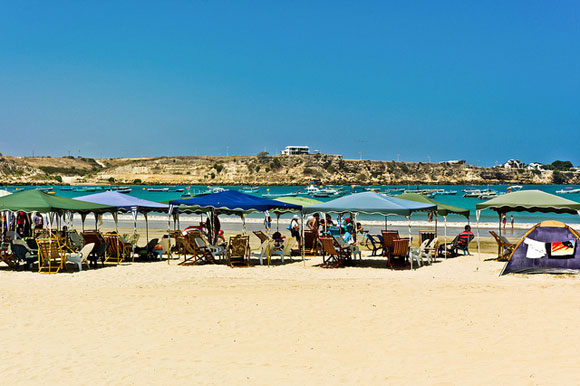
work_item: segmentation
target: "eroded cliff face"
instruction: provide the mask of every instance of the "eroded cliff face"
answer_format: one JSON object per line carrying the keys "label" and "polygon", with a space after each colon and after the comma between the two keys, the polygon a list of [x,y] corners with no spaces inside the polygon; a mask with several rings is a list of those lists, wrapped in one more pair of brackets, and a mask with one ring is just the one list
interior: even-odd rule
{"label": "eroded cliff face", "polygon": [[[515,169],[480,167],[469,165],[459,165],[360,160],[347,160],[337,155],[319,155],[285,156],[174,157],[123,159],[51,158],[4,158],[0,166],[0,178],[3,184],[34,183],[54,183],[60,179],[66,183],[89,184],[151,184],[216,185],[303,185],[311,181],[331,185],[342,185],[361,184],[365,185],[426,184],[545,184],[552,183],[552,171],[543,172]],[[580,174],[563,172],[565,183],[580,183]]]}

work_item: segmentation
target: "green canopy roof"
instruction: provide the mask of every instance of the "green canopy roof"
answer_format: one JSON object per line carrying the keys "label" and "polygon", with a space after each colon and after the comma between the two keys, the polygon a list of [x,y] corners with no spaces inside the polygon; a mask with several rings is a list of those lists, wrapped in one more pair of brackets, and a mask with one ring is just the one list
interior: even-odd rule
{"label": "green canopy roof", "polygon": [[413,201],[433,204],[437,205],[437,215],[447,216],[449,213],[453,213],[462,215],[469,219],[470,213],[469,209],[466,209],[450,205],[444,204],[428,198],[423,195],[416,193],[404,193],[396,197]]}
{"label": "green canopy roof", "polygon": [[0,210],[20,211],[29,212],[40,212],[44,213],[51,212],[60,212],[69,211],[81,213],[96,212],[116,211],[116,208],[109,206],[86,202],[47,194],[38,190],[28,190],[19,192],[6,196],[0,198]]}
{"label": "green canopy roof", "polygon": [[322,201],[310,198],[304,197],[281,197],[274,200],[278,201],[291,204],[302,206],[306,206],[318,204],[322,202]]}
{"label": "green canopy roof", "polygon": [[516,192],[508,193],[494,198],[482,203],[476,204],[476,210],[490,209],[500,213],[504,213],[513,211],[518,212],[524,211],[529,212],[560,213],[579,214],[580,208],[580,203],[538,190],[524,190]]}

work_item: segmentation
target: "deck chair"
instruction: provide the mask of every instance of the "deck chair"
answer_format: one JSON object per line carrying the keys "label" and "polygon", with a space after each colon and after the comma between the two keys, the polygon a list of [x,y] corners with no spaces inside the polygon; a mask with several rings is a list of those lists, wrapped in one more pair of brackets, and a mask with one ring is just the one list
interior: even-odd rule
{"label": "deck chair", "polygon": [[337,268],[352,262],[352,257],[350,249],[346,248],[341,248],[336,245],[336,240],[332,237],[321,237],[320,240],[324,251],[323,258],[323,263],[322,267],[327,268]]}
{"label": "deck chair", "polygon": [[75,250],[76,251],[80,250],[83,246],[84,244],[82,236],[75,230],[73,229],[74,230],[69,230],[67,233],[67,243],[71,249]]}
{"label": "deck chair", "polygon": [[259,238],[261,243],[260,248],[260,252],[259,257],[260,265],[263,265],[263,257],[265,256],[267,257],[268,267],[270,264],[270,260],[272,255],[279,255],[284,262],[284,252],[285,246],[276,242],[273,238],[262,231],[253,231],[254,234]]}
{"label": "deck chair", "polygon": [[132,248],[131,244],[124,241],[118,234],[114,233],[103,234],[103,236],[107,244],[107,252],[105,260],[106,263],[113,262],[118,264],[124,261],[128,258],[131,253]]}
{"label": "deck chair", "polygon": [[394,240],[399,238],[399,236],[398,231],[393,231],[383,230],[382,232],[383,244],[383,256],[386,256],[387,258],[391,255],[393,248],[393,242]]}
{"label": "deck chair", "polygon": [[229,240],[227,251],[228,263],[232,268],[237,267],[250,267],[250,253],[249,236],[243,235],[238,235],[236,236],[231,236]]}
{"label": "deck chair", "polygon": [[89,255],[88,260],[95,268],[99,259],[100,259],[103,266],[107,256],[107,244],[105,240],[101,234],[97,231],[86,231],[81,233],[83,240],[85,245],[90,243],[94,243],[94,247]]}
{"label": "deck chair", "polygon": [[410,240],[407,238],[401,238],[399,239],[394,239],[393,242],[392,251],[388,257],[388,265],[391,269],[395,268],[396,263],[398,263],[399,267],[403,267],[407,260],[409,249],[409,244]]}
{"label": "deck chair", "polygon": [[488,231],[494,238],[498,246],[498,256],[492,260],[499,261],[505,261],[511,254],[515,248],[516,244],[510,242],[503,236],[498,235],[495,231]]}
{"label": "deck chair", "polygon": [[205,241],[200,237],[194,237],[195,251],[195,255],[181,263],[178,265],[190,265],[202,263],[209,263],[216,264],[215,256],[222,256],[225,252],[224,248],[219,247],[215,247],[207,245]]}
{"label": "deck chair", "polygon": [[381,235],[372,236],[370,233],[366,236],[369,241],[372,247],[371,257],[372,256],[377,256],[380,252],[382,256],[383,244],[383,239]]}
{"label": "deck chair", "polygon": [[456,236],[452,242],[452,248],[453,254],[457,256],[459,250],[463,251],[464,256],[465,255],[470,255],[469,249],[469,243],[473,240],[473,236],[468,239],[464,241],[461,241],[460,238],[461,234]]}
{"label": "deck chair", "polygon": [[41,238],[36,240],[38,247],[38,251],[39,273],[57,273],[64,269],[66,260],[65,253],[60,247],[58,240],[55,238]]}
{"label": "deck chair", "polygon": [[304,230],[304,249],[306,254],[315,255],[317,255],[319,250],[318,239],[316,231],[310,230]]}
{"label": "deck chair", "polygon": [[88,261],[88,257],[94,247],[94,243],[89,243],[84,246],[79,252],[73,253],[69,253],[65,254],[66,260],[77,264],[79,268],[79,271],[82,271],[82,265],[85,264],[89,267]]}
{"label": "deck chair", "polygon": [[[185,236],[180,233],[175,235],[176,239],[176,244],[178,253],[182,255],[185,261],[180,262],[179,265],[189,265],[194,263],[190,263],[191,260],[194,260],[197,255],[197,251],[194,243],[190,242],[189,238]],[[192,256],[188,257],[188,254]]]}

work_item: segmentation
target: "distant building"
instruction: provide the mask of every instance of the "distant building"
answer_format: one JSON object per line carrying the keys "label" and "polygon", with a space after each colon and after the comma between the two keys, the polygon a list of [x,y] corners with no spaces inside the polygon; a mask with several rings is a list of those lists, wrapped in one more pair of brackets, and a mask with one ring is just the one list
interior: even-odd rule
{"label": "distant building", "polygon": [[519,160],[511,159],[504,164],[503,163],[503,168],[510,169],[521,169],[525,167],[525,164]]}
{"label": "distant building", "polygon": [[444,164],[453,165],[461,165],[466,163],[466,160],[447,160],[449,161],[444,161],[438,163]]}
{"label": "distant building", "polygon": [[309,146],[286,146],[285,150],[282,150],[281,153],[283,155],[292,155],[309,154],[310,152]]}
{"label": "distant building", "polygon": [[526,166],[526,167],[527,170],[531,170],[544,171],[543,165],[540,163],[537,162],[533,162]]}

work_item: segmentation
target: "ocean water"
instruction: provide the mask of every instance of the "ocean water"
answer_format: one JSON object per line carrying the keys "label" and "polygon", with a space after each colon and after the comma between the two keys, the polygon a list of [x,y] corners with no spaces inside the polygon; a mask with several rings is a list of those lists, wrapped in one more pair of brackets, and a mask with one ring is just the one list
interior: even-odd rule
{"label": "ocean water", "polygon": [[[405,189],[440,189],[457,191],[457,195],[436,195],[433,199],[443,203],[469,209],[471,213],[471,222],[475,222],[475,205],[484,201],[477,198],[464,198],[462,190],[469,189],[491,189],[501,192],[506,192],[509,185],[390,185],[388,186],[342,186],[346,193],[359,192],[363,191],[367,188],[379,189],[384,192],[395,189],[401,191]],[[130,195],[149,200],[159,202],[184,198],[181,192],[156,192],[147,190],[153,188],[185,189],[192,193],[197,193],[208,190],[208,186],[193,185],[189,186],[140,186],[130,186],[131,190]],[[516,224],[521,223],[533,224],[548,219],[553,219],[572,224],[580,224],[580,217],[576,215],[541,213],[514,212],[508,214],[508,223],[510,214],[514,216]],[[82,192],[66,190],[62,190],[60,186],[22,186],[18,187],[10,186],[0,188],[12,192],[27,189],[44,189],[51,188],[58,195],[71,198],[94,193],[89,191]],[[253,195],[258,196],[265,194],[284,194],[305,191],[306,186],[263,186]],[[535,189],[554,194],[565,187],[580,188],[578,185],[523,185],[523,190]],[[490,210],[486,210],[481,213],[480,223],[498,223],[499,219],[496,213]],[[447,221],[454,223],[466,223],[465,217],[458,215],[449,215]],[[378,221],[383,221],[385,217],[377,216],[360,215],[359,220]],[[575,201],[580,202],[580,194],[559,194],[559,196]],[[427,219],[427,215],[423,213],[417,213],[412,216],[412,221],[422,221]],[[220,186],[226,189],[241,190],[242,186]],[[406,221],[403,217],[389,216],[389,220],[395,220]],[[250,218],[263,218],[263,214],[253,214]],[[334,198],[314,198],[323,201],[327,201]],[[292,217],[288,214],[281,217],[283,219]],[[111,186],[103,186],[98,188],[107,189]]]}

